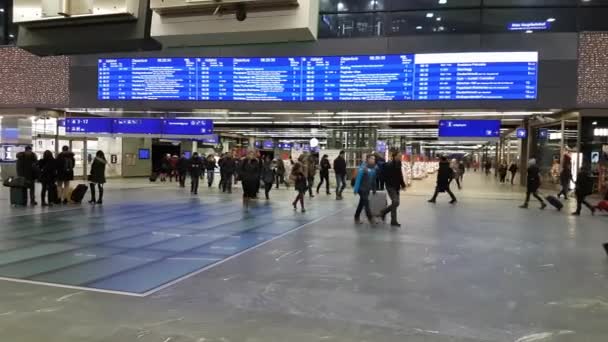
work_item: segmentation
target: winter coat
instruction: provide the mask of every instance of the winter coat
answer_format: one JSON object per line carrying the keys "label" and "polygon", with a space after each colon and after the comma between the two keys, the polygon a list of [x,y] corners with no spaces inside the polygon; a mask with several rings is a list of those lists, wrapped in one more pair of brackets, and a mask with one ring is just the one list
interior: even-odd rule
{"label": "winter coat", "polygon": [[329,161],[326,157],[325,159],[322,159],[320,165],[320,175],[323,176],[327,176],[329,175],[329,171],[331,168],[331,166]]}
{"label": "winter coat", "polygon": [[576,186],[575,194],[578,196],[587,196],[592,194],[593,190],[594,181],[592,177],[587,173],[585,172],[581,172],[581,173],[577,175]]}
{"label": "winter coat", "polygon": [[39,172],[37,161],[37,156],[34,152],[28,151],[23,152],[19,152],[17,155],[17,161],[16,166],[17,176],[22,177],[26,179],[31,181],[37,179],[39,176]]}
{"label": "winter coat", "polygon": [[240,165],[239,176],[241,180],[246,181],[258,181],[260,177],[262,166],[259,160],[254,158],[255,159],[249,159],[245,158],[245,159],[241,161]]}
{"label": "winter coat", "polygon": [[44,159],[39,160],[38,165],[40,172],[40,181],[45,184],[51,184],[56,182],[57,178],[57,164],[54,158]]}
{"label": "winter coat", "polygon": [[303,193],[307,191],[308,187],[307,182],[307,178],[301,171],[297,171],[291,175],[292,180],[293,178],[295,188],[297,191]]}
{"label": "winter coat", "polygon": [[228,174],[232,174],[235,172],[237,165],[236,166],[236,161],[233,157],[229,156],[228,157],[224,157],[222,160],[221,166],[220,166],[223,173]]}
{"label": "winter coat", "polygon": [[560,174],[560,184],[564,187],[569,187],[570,182],[572,179],[572,173],[570,169],[568,168],[564,168]]}
{"label": "winter coat", "polygon": [[509,171],[512,173],[516,173],[518,170],[518,166],[514,163],[513,162],[509,168]]}
{"label": "winter coat", "polygon": [[198,156],[196,157],[192,157],[189,164],[189,169],[191,177],[195,178],[200,176],[202,172],[204,166],[202,158]]}
{"label": "winter coat", "polygon": [[75,162],[74,153],[67,151],[69,152],[62,152],[58,155],[56,159],[57,167],[57,177],[58,181],[70,181],[74,179],[74,172]]}
{"label": "winter coat", "polygon": [[385,164],[384,169],[384,175],[386,186],[389,188],[396,189],[405,188],[405,183],[403,177],[402,166],[400,160],[394,160]]}
{"label": "winter coat", "polygon": [[272,162],[268,161],[269,162],[264,162],[263,165],[261,175],[262,181],[267,184],[272,184],[274,181],[274,173],[272,165]]}
{"label": "winter coat", "polygon": [[216,159],[214,158],[207,158],[205,168],[209,171],[214,171],[216,168]]}
{"label": "winter coat", "polygon": [[180,157],[177,163],[177,171],[183,174],[187,172],[188,171],[189,163],[188,159],[184,157]]}
{"label": "winter coat", "polygon": [[284,162],[282,159],[278,159],[277,162],[277,166],[276,171],[279,176],[284,176],[286,172],[286,170]]}
{"label": "winter coat", "polygon": [[454,172],[450,166],[449,162],[445,161],[439,162],[439,167],[437,175],[437,191],[444,192],[449,189],[450,182],[454,177]]}
{"label": "winter coat", "polygon": [[97,157],[95,157],[91,166],[91,169],[89,177],[89,181],[93,183],[102,184],[106,182],[105,172],[107,161],[101,158]]}
{"label": "winter coat", "polygon": [[541,185],[540,174],[540,169],[535,165],[530,165],[527,170],[527,191],[530,192],[535,192],[539,189]]}
{"label": "winter coat", "polygon": [[359,168],[356,179],[354,188],[354,192],[357,194],[367,193],[368,195],[370,191],[376,191],[376,187],[377,167],[370,168],[364,161]]}
{"label": "winter coat", "polygon": [[341,156],[338,156],[334,161],[334,166],[333,164],[334,171],[336,175],[346,175],[347,170],[346,169],[346,163],[345,159]]}

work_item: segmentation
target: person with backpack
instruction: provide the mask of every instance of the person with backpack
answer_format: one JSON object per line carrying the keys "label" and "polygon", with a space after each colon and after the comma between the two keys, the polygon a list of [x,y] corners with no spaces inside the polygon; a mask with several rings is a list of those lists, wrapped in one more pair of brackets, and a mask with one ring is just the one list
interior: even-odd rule
{"label": "person with backpack", "polygon": [[576,183],[576,187],[575,192],[577,203],[576,211],[571,214],[574,216],[580,216],[583,204],[590,210],[592,215],[595,215],[596,208],[594,207],[586,201],[586,197],[592,194],[594,181],[590,174],[589,167],[585,164],[580,170],[577,176]]}
{"label": "person with backpack", "polygon": [[69,194],[70,183],[74,178],[75,157],[73,152],[70,151],[68,146],[62,146],[62,152],[56,157],[57,165],[58,196],[61,199],[63,204],[67,204],[69,200],[68,196]]}
{"label": "person with backpack", "polygon": [[319,194],[321,186],[325,183],[326,187],[326,193],[327,195],[331,195],[330,191],[329,174],[329,170],[331,169],[331,165],[328,159],[328,155],[326,153],[322,158],[320,164],[320,181],[317,187],[317,194]]}
{"label": "person with backpack", "polygon": [[403,176],[401,161],[401,153],[395,149],[390,151],[391,157],[391,161],[385,164],[384,169],[384,174],[387,192],[391,200],[391,204],[384,209],[381,214],[382,220],[386,222],[386,216],[390,211],[391,215],[391,221],[390,225],[393,227],[401,227],[397,220],[397,210],[400,204],[400,190],[405,189],[406,185]]}
{"label": "person with backpack", "polygon": [[57,175],[57,167],[55,159],[52,152],[50,150],[46,150],[43,155],[42,159],[38,161],[38,167],[40,171],[40,175],[39,179],[41,183],[42,187],[41,194],[41,205],[44,207],[48,206],[52,206],[58,200],[57,195],[57,189],[56,185]]}
{"label": "person with backpack", "polygon": [[197,152],[193,152],[189,165],[191,180],[191,194],[198,195],[200,176],[204,167],[203,161]]}
{"label": "person with backpack", "polygon": [[[91,200],[88,202],[91,204],[103,204],[104,187],[103,187],[106,181],[106,176],[105,176],[107,161],[103,152],[104,151],[98,150],[92,164],[89,177],[91,194]],[[99,196],[96,202],[96,194],[95,185],[97,185]]]}
{"label": "person with backpack", "polygon": [[519,207],[527,210],[531,194],[541,203],[540,210],[545,209],[547,205],[545,203],[538,193],[538,189],[541,187],[540,170],[536,163],[536,159],[533,158],[528,161],[529,166],[527,170],[527,186],[525,203]]}
{"label": "person with backpack", "polygon": [[446,192],[450,195],[451,199],[450,204],[453,204],[457,203],[457,199],[450,189],[450,184],[454,176],[454,172],[450,165],[446,156],[442,156],[440,159],[439,168],[437,174],[437,179],[435,192],[432,198],[427,202],[432,203],[436,203],[436,198],[440,192]]}
{"label": "person with backpack", "polygon": [[376,176],[377,178],[377,168],[374,154],[367,155],[366,161],[361,164],[358,171],[354,187],[354,193],[359,196],[359,202],[354,217],[355,223],[361,224],[360,215],[364,208],[369,223],[373,225],[374,223],[369,200],[370,192],[376,193],[377,187]]}
{"label": "person with backpack", "polygon": [[334,161],[333,165],[334,171],[336,178],[336,200],[342,200],[342,193],[346,186],[346,178],[347,168],[346,161],[344,157],[346,151],[340,151],[339,155]]}
{"label": "person with backpack", "polygon": [[35,182],[39,176],[39,172],[37,156],[32,150],[32,146],[26,146],[24,152],[19,152],[16,157],[17,158],[16,169],[18,177],[22,177],[26,180],[27,188],[29,191],[30,204],[33,206],[37,206],[35,191]]}

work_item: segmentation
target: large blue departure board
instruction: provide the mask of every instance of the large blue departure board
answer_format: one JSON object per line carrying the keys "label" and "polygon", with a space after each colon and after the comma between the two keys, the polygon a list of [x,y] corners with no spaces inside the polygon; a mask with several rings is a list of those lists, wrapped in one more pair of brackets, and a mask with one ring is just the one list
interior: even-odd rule
{"label": "large blue departure board", "polygon": [[464,53],[299,57],[143,58],[98,59],[98,100],[162,100],[185,101],[301,101],[391,101],[430,100],[482,100],[486,99],[509,100],[535,100],[537,96],[538,52],[491,52],[487,53]]}

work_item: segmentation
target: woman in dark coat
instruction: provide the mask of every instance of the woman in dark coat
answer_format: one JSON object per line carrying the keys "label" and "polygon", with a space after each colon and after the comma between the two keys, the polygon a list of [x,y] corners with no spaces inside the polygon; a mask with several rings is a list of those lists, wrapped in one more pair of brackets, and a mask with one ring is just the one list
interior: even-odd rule
{"label": "woman in dark coat", "polygon": [[[44,152],[42,159],[38,161],[38,165],[40,172],[40,181],[42,185],[41,196],[42,206],[51,206],[58,200],[57,195],[56,180],[57,182],[57,168],[56,161],[51,151],[48,150]],[[48,195],[48,201],[46,200]]]}
{"label": "woman in dark coat", "polygon": [[590,210],[592,215],[594,215],[596,210],[593,206],[586,201],[586,197],[592,194],[593,190],[594,181],[590,175],[589,168],[586,166],[582,167],[577,176],[575,193],[577,202],[577,206],[576,211],[571,214],[575,216],[580,216],[583,203]]}
{"label": "woman in dark coat", "polygon": [[74,180],[74,174],[75,160],[74,153],[70,151],[68,146],[63,146],[62,151],[56,158],[57,172],[57,178],[59,197],[63,200],[63,204],[68,204],[68,190],[70,185],[70,181]]}
{"label": "woman in dark coat", "polygon": [[560,174],[560,181],[561,189],[557,196],[559,198],[560,198],[562,194],[567,201],[568,199],[568,195],[570,191],[570,182],[572,181],[572,177],[571,164],[569,163],[564,163],[564,165],[561,173]]}
{"label": "woman in dark coat", "polygon": [[[107,162],[103,151],[98,150],[92,164],[90,173],[89,178],[91,194],[91,200],[88,202],[91,204],[103,204],[103,198],[104,190],[103,186],[106,182],[106,178],[105,174]],[[99,191],[99,196],[96,202],[96,193],[95,186],[96,184]]]}
{"label": "woman in dark coat", "polygon": [[240,164],[239,177],[241,179],[243,190],[243,204],[246,211],[249,207],[249,203],[250,199],[255,198],[258,190],[261,170],[262,167],[259,161],[255,156],[254,151],[249,151],[247,157],[242,160]]}
{"label": "woman in dark coat", "polygon": [[536,159],[529,159],[529,166],[527,170],[527,190],[525,202],[520,208],[527,209],[530,198],[530,195],[533,195],[541,204],[541,209],[545,209],[546,205],[543,200],[538,194],[538,190],[541,184],[540,175],[540,170],[536,164]]}
{"label": "woman in dark coat", "polygon": [[320,182],[317,187],[317,194],[319,194],[320,188],[325,182],[326,186],[326,193],[327,195],[331,195],[330,191],[329,176],[329,170],[331,169],[331,165],[328,159],[328,155],[324,154],[320,163]]}
{"label": "woman in dark coat", "polygon": [[273,164],[270,156],[266,156],[263,164],[261,177],[264,183],[265,195],[266,200],[269,200],[269,194],[271,190],[274,183],[275,176],[275,172],[273,169]]}
{"label": "woman in dark coat", "polygon": [[295,210],[297,210],[297,206],[298,202],[301,204],[301,208],[302,212],[306,211],[304,207],[304,199],[306,192],[308,188],[307,181],[307,177],[304,172],[303,166],[300,162],[294,163],[291,173],[290,178],[294,185],[295,190],[297,191],[297,195],[292,204]]}
{"label": "woman in dark coat", "polygon": [[453,169],[450,166],[450,164],[445,156],[442,156],[440,160],[438,173],[437,174],[437,182],[435,192],[432,198],[427,202],[432,203],[436,203],[436,198],[440,192],[446,192],[450,195],[451,199],[450,204],[454,204],[458,201],[455,196],[450,189],[450,184],[453,178],[455,177]]}

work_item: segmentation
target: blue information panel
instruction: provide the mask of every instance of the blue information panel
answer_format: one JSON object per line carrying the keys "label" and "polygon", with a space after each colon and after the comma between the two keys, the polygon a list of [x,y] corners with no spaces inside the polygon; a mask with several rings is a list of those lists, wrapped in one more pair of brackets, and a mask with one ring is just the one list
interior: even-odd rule
{"label": "blue information panel", "polygon": [[501,120],[440,120],[438,134],[440,138],[496,138],[500,137]]}
{"label": "blue information panel", "polygon": [[201,143],[204,144],[211,145],[215,145],[219,144],[219,135],[215,134],[211,134],[213,135],[209,135],[201,140]]}
{"label": "blue information panel", "polygon": [[280,149],[284,150],[288,150],[292,149],[293,145],[293,143],[280,142],[277,147]]}
{"label": "blue information panel", "polygon": [[68,118],[65,120],[66,134],[88,134],[92,133],[97,134],[112,134],[112,118]]}
{"label": "blue information panel", "polygon": [[263,149],[273,149],[274,147],[274,142],[271,140],[265,140],[263,143]]}
{"label": "blue information panel", "polygon": [[192,136],[204,134],[209,134],[213,132],[213,122],[210,120],[206,120],[198,119],[194,120],[186,119],[164,119],[162,125],[162,134],[165,135],[192,135]]}
{"label": "blue information panel", "polygon": [[516,130],[516,134],[517,138],[522,139],[526,139],[527,137],[527,129],[523,128],[517,128]]}
{"label": "blue information panel", "polygon": [[113,120],[112,124],[113,126],[113,133],[118,134],[135,135],[139,134],[160,135],[162,132],[162,121],[158,119],[150,118],[118,118]]}
{"label": "blue information panel", "polygon": [[98,59],[98,100],[163,100],[186,101],[300,101],[377,101],[510,99],[533,100],[537,98],[538,52],[492,52],[488,53],[464,53],[306,57],[270,57],[254,58],[250,57],[192,58],[142,58]]}

